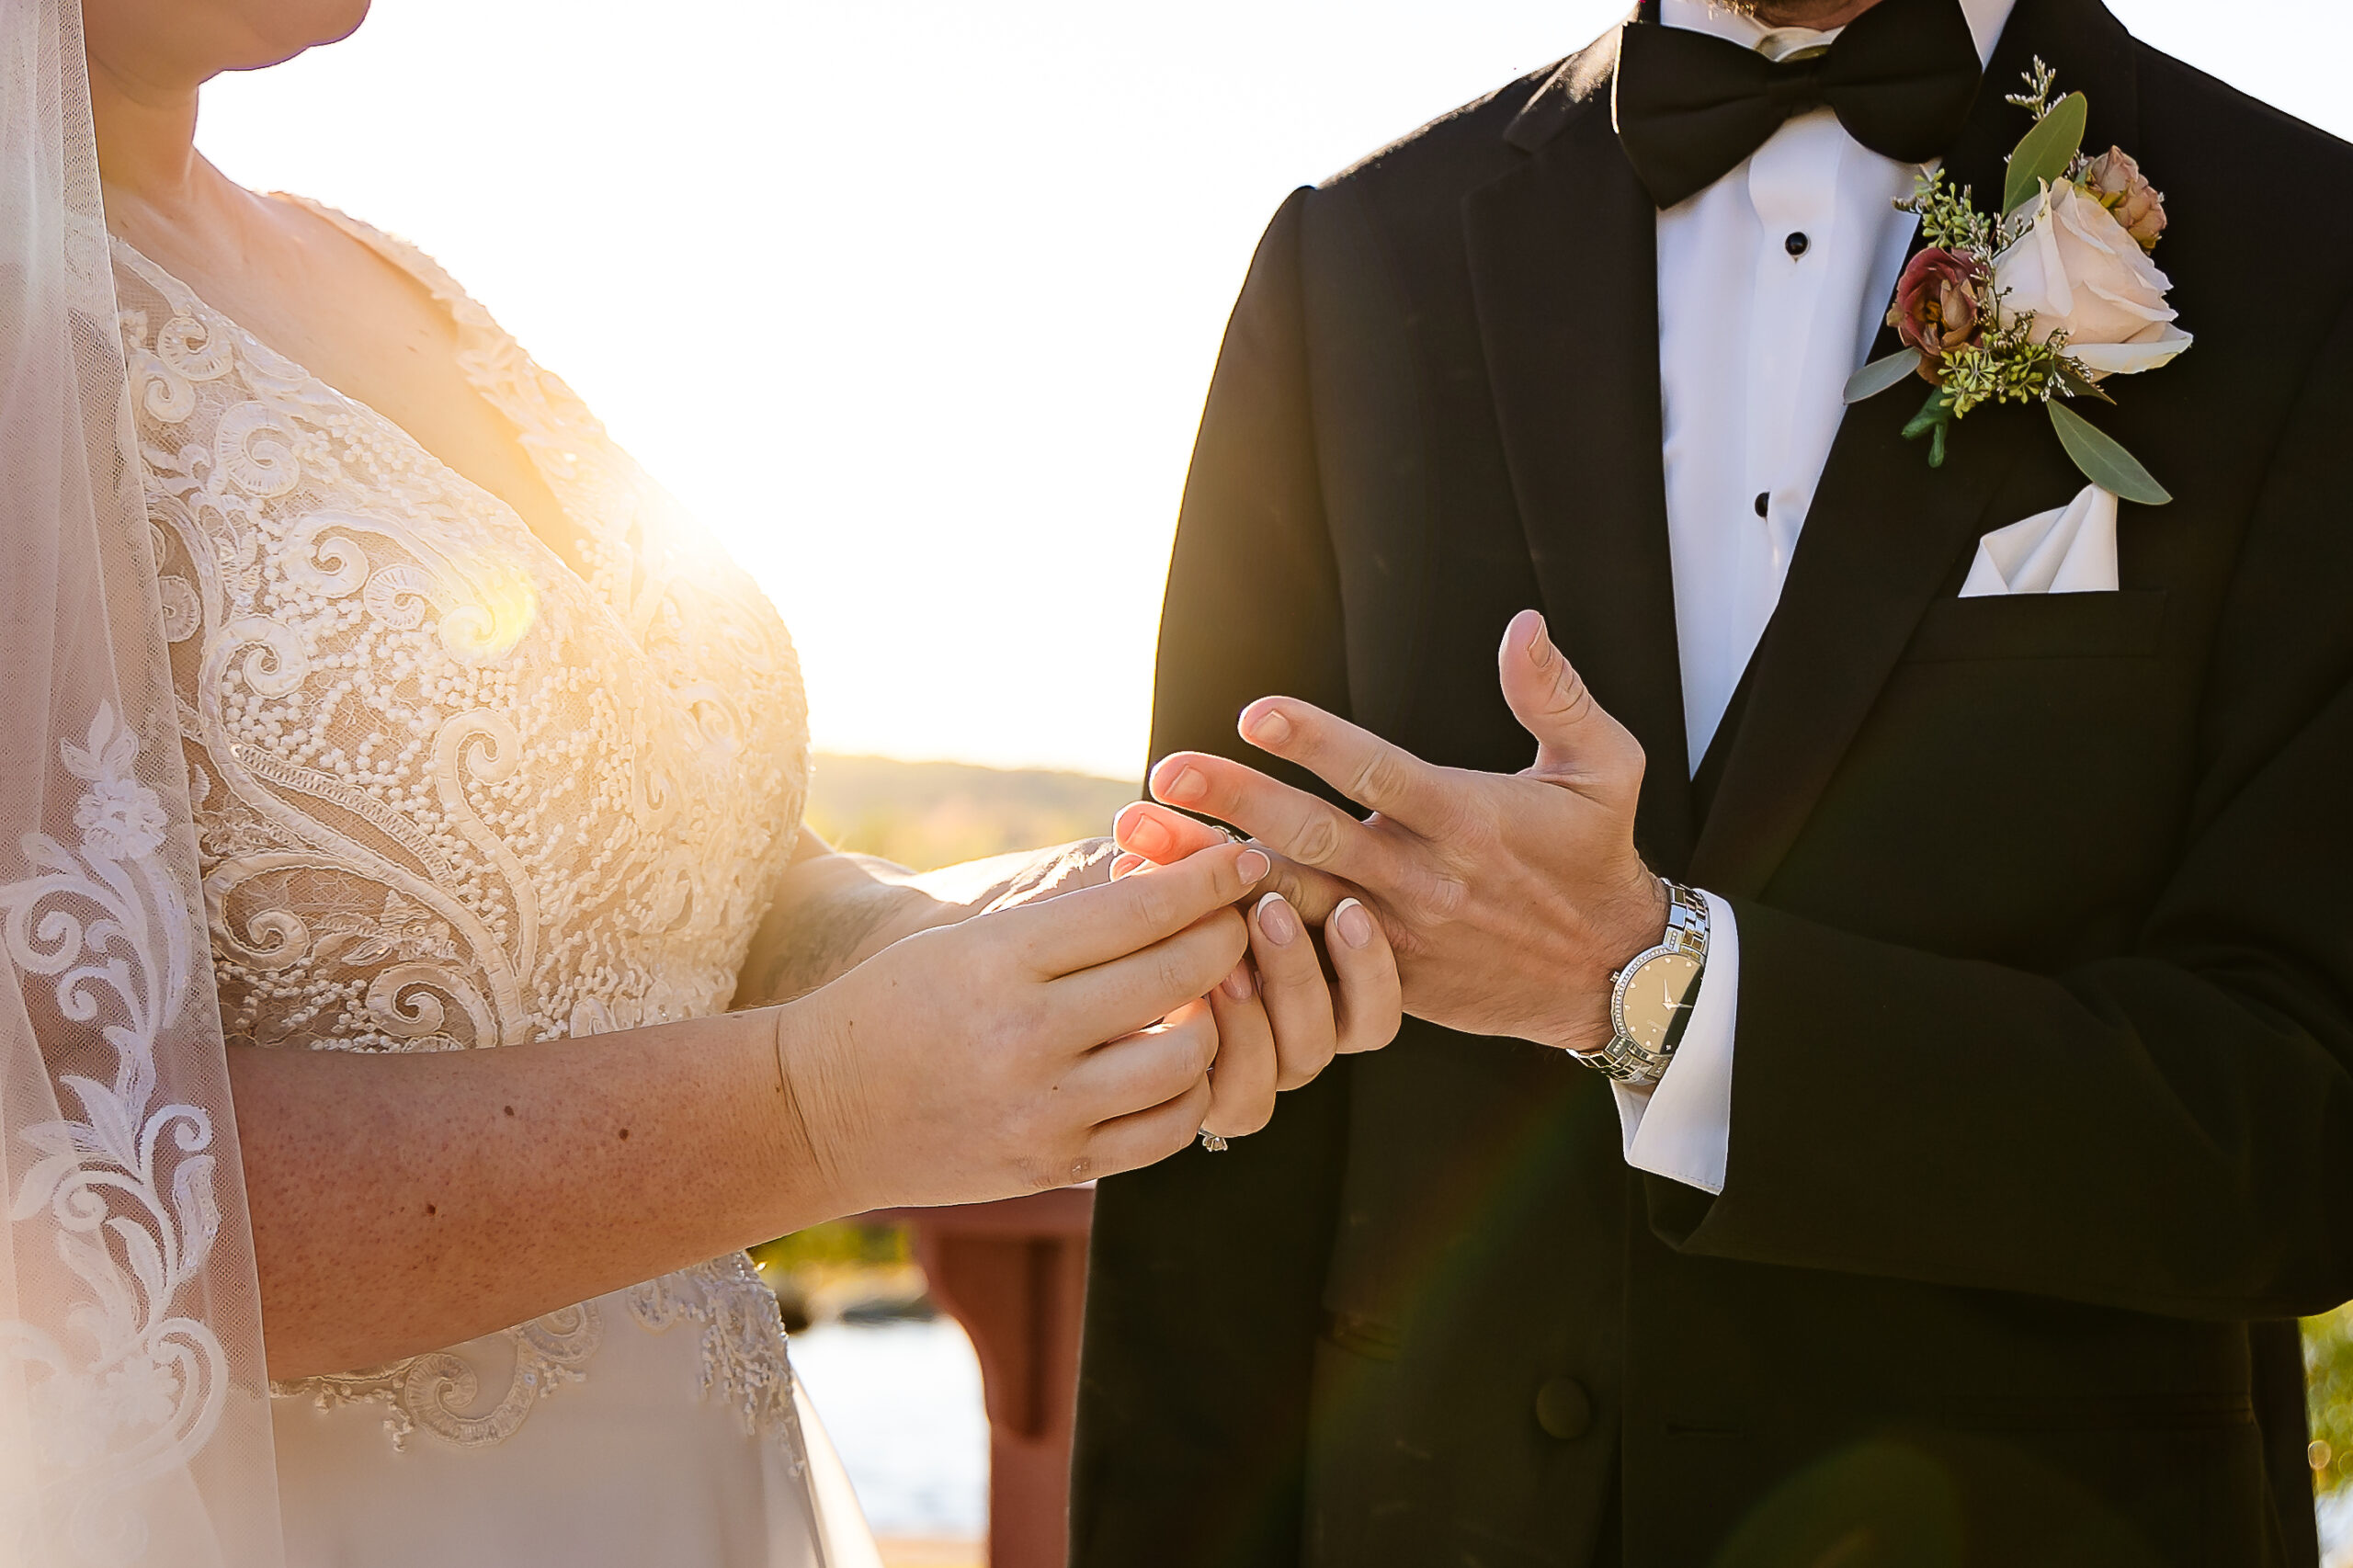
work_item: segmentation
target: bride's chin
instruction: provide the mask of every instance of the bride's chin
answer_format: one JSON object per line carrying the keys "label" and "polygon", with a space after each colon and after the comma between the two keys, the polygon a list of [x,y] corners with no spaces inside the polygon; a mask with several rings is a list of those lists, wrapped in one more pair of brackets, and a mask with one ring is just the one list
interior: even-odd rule
{"label": "bride's chin", "polygon": [[369,14],[370,0],[84,0],[85,28],[94,63],[102,59],[129,79],[154,84],[198,83],[222,73],[250,71],[281,63],[316,47],[339,41],[355,32]]}
{"label": "bride's chin", "polygon": [[338,42],[353,34],[369,16],[372,0],[219,0],[222,11],[233,13],[257,46],[258,58],[228,68],[237,70],[259,69],[283,62],[313,48]]}

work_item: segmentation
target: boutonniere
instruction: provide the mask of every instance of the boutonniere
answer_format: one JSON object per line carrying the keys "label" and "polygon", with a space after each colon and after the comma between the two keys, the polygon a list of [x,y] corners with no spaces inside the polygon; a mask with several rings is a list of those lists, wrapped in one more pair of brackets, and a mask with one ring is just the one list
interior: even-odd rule
{"label": "boutonniere", "polygon": [[2138,460],[2067,403],[2078,398],[2114,403],[2104,381],[2159,368],[2191,345],[2165,298],[2171,282],[2149,259],[2166,222],[2163,198],[2120,148],[2089,158],[2081,150],[2088,107],[2081,92],[2052,101],[2054,74],[2038,58],[2021,93],[2006,97],[2035,119],[2008,158],[2001,213],[1989,215],[1973,207],[1970,187],[1950,188],[1941,169],[1922,176],[1899,209],[1918,214],[1927,245],[1904,267],[1888,319],[1906,347],[1858,370],[1845,388],[1849,404],[1878,394],[1916,375],[1934,388],[1904,435],[1929,437],[1928,462],[1941,467],[1949,430],[1971,411],[1985,403],[2040,402],[2068,455],[2089,481],[2126,500],[2155,506],[2172,498]]}

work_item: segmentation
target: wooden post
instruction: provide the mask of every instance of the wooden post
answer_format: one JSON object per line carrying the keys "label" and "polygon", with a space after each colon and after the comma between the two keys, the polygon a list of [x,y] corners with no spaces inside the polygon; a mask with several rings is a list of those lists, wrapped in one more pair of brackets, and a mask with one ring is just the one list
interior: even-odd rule
{"label": "wooden post", "polygon": [[910,1224],[932,1294],[966,1331],[981,1362],[991,1435],[989,1568],[1065,1568],[1069,1474],[1092,1187],[1075,1187],[961,1208],[892,1210],[863,1217],[873,1221]]}

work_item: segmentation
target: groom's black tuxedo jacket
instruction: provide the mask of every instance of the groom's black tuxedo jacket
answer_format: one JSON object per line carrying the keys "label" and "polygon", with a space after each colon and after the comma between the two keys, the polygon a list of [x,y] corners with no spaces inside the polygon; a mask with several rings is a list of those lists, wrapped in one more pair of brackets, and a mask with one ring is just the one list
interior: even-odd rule
{"label": "groom's black tuxedo jacket", "polygon": [[1153,744],[1245,756],[1232,725],[1249,699],[1287,692],[1335,710],[1438,763],[1511,772],[1532,754],[1497,693],[1495,648],[1512,612],[1537,604],[1598,696],[1648,750],[1638,835],[1653,864],[1733,901],[1741,951],[1728,1177],[1721,1198],[1627,1169],[1608,1084],[1551,1050],[1420,1025],[1286,1099],[1263,1133],[1101,1186],[1073,1508],[1075,1568],[1427,1568],[1431,1565],[2310,1563],[2314,1552],[2295,1324],[2353,1292],[2353,151],[2134,41],[2096,0],[2019,0],[1949,169],[1988,194],[2026,118],[2000,100],[2037,54],[2090,98],[2089,149],[2121,144],[2165,191],[2171,224],[2157,253],[2195,347],[2090,411],[2174,490],[2170,506],[2122,508],[2120,593],[1959,599],[1980,535],[2068,499],[2082,483],[2036,407],[1985,408],[1961,424],[1941,470],[1899,434],[1919,396],[1893,392],[1847,413],[1740,704],[1695,789],[1685,748],[1662,479],[1653,211],[1612,133],[1607,85],[1615,40],[1452,115],[1283,206],[1249,272],[1207,404],[1167,591]]}

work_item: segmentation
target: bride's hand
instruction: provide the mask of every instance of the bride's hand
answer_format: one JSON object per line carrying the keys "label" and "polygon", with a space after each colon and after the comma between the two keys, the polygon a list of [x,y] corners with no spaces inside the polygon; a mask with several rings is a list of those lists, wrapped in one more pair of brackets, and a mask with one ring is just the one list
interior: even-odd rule
{"label": "bride's hand", "polygon": [[856,1208],[975,1201],[1074,1183],[1149,1164],[1185,1147],[1211,1110],[1210,1064],[1218,1057],[1217,1017],[1201,999],[1238,965],[1249,939],[1234,905],[1271,869],[1264,852],[1230,845],[1154,876],[1088,888],[909,936],[780,1012],[779,1059],[800,1135],[830,1185]]}
{"label": "bride's hand", "polygon": [[[1300,1087],[1318,1075],[1336,1055],[1378,1050],[1393,1039],[1402,1020],[1401,982],[1387,936],[1346,883],[1274,856],[1271,874],[1253,889],[1257,900],[1249,911],[1250,955],[1211,994],[1222,1041],[1213,1076],[1215,1100],[1202,1130],[1228,1138],[1256,1132],[1270,1119],[1277,1092]],[[1218,829],[1154,802],[1137,802],[1123,809],[1115,822],[1114,881],[1123,884],[1140,872],[1180,865],[1233,841]]]}

